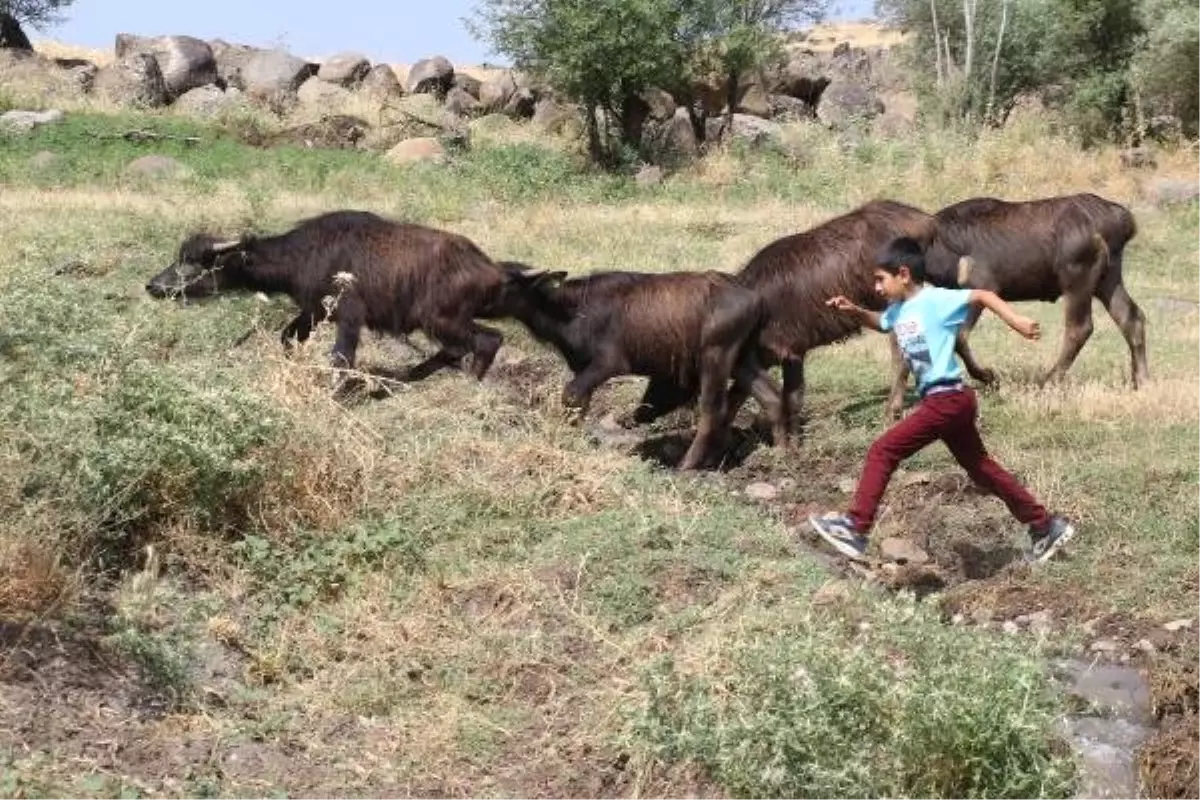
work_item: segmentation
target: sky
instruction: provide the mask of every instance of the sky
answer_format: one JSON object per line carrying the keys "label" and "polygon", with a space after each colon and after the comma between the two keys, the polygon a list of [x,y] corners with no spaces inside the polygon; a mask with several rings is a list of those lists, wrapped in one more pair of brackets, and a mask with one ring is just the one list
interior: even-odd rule
{"label": "sky", "polygon": [[[73,45],[104,49],[111,48],[118,32],[146,35],[180,34],[258,46],[279,46],[305,58],[319,59],[347,50],[360,52],[374,62],[410,63],[434,55],[442,55],[454,62],[469,64],[505,61],[469,35],[463,23],[477,5],[475,0],[350,0],[346,6],[312,0],[78,0],[66,10],[67,21],[56,26],[26,31],[32,39],[49,38]],[[832,17],[848,19],[871,16],[872,0],[836,0]]]}

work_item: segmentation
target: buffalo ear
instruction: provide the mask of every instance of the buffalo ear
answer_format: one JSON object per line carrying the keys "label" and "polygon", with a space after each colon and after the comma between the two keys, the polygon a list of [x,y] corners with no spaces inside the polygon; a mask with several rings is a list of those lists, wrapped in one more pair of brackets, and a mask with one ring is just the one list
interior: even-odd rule
{"label": "buffalo ear", "polygon": [[567,277],[568,273],[564,271],[553,271],[540,273],[533,277],[531,285],[539,287],[552,288],[557,288]]}

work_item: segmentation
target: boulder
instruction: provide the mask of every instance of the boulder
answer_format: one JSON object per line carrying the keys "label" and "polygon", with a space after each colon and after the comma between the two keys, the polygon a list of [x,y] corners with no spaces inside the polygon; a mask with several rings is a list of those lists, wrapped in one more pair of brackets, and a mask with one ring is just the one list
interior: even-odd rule
{"label": "boulder", "polygon": [[481,83],[479,94],[479,99],[484,113],[499,112],[504,110],[513,96],[517,91],[517,85],[512,72],[507,70]]}
{"label": "boulder", "polygon": [[1184,179],[1160,178],[1152,181],[1145,187],[1144,192],[1148,198],[1158,206],[1168,206],[1194,202],[1200,195],[1200,183],[1195,179]]}
{"label": "boulder", "polygon": [[361,84],[363,80],[371,70],[371,63],[364,55],[354,52],[344,52],[336,54],[320,64],[317,73],[319,79],[328,83],[347,88],[354,88]]}
{"label": "boulder", "polygon": [[651,120],[646,126],[643,133],[643,148],[652,162],[671,168],[676,168],[694,161],[699,155],[699,145],[688,112],[686,108],[678,108],[669,120],[662,122]]}
{"label": "boulder", "polygon": [[579,107],[572,105],[562,104],[551,98],[544,98],[536,103],[532,119],[532,123],[541,129],[549,133],[556,134],[562,133],[570,124],[581,119]]}
{"label": "boulder", "polygon": [[788,95],[778,94],[772,94],[768,96],[771,111],[769,117],[779,121],[793,121],[810,120],[815,118],[815,108],[805,101]]}
{"label": "boulder", "polygon": [[448,91],[445,100],[445,108],[448,112],[460,116],[472,116],[480,109],[479,101],[462,88],[455,86]]}
{"label": "boulder", "polygon": [[652,87],[648,89],[642,94],[642,98],[648,107],[648,116],[650,120],[665,121],[669,120],[674,116],[676,109],[676,103],[672,95],[664,90]]}
{"label": "boulder", "polygon": [[323,116],[318,120],[293,126],[279,132],[271,137],[271,144],[288,144],[308,148],[337,149],[356,149],[365,141],[372,127],[366,120],[354,116],[342,114],[331,114]]}
{"label": "boulder", "polygon": [[166,85],[156,59],[148,53],[135,52],[101,68],[97,73],[93,83],[93,90],[96,95],[118,105],[145,108],[159,107],[167,104],[169,97]]}
{"label": "boulder", "polygon": [[861,83],[839,79],[831,82],[821,94],[817,109],[817,118],[829,127],[842,128],[869,121],[884,111],[883,103],[877,98],[874,92]]}
{"label": "boulder", "polygon": [[319,109],[325,112],[335,111],[344,108],[353,96],[350,90],[335,84],[327,82],[316,76],[311,76],[299,88],[296,93],[297,98],[300,103],[308,108]]}
{"label": "boulder", "polygon": [[767,93],[761,85],[756,83],[748,85],[741,94],[736,107],[737,112],[763,118],[769,118],[772,114],[772,106]]}
{"label": "boulder", "polygon": [[403,93],[403,89],[392,68],[386,64],[381,63],[372,67],[364,77],[360,85],[359,90],[378,100],[384,100],[394,97],[400,97]]}
{"label": "boulder", "polygon": [[436,138],[428,137],[419,137],[402,141],[397,144],[384,155],[385,159],[394,164],[406,164],[422,162],[440,163],[445,160],[445,149]]}
{"label": "boulder", "polygon": [[65,118],[64,112],[58,109],[50,109],[43,111],[11,110],[0,114],[0,131],[14,133],[27,133],[39,127],[60,122]]}
{"label": "boulder", "polygon": [[769,147],[779,145],[782,140],[782,127],[777,123],[746,114],[734,114],[728,130],[724,130],[726,123],[726,116],[710,118],[706,121],[706,141],[714,142],[721,138],[740,141],[754,147]]}
{"label": "boulder", "polygon": [[209,118],[214,117],[225,111],[245,104],[244,98],[238,89],[231,87],[224,91],[216,85],[212,84],[192,89],[177,98],[173,105],[176,109],[201,118]]}
{"label": "boulder", "polygon": [[482,83],[477,77],[460,72],[456,72],[453,81],[453,88],[461,89],[474,99],[479,100]]}
{"label": "boulder", "polygon": [[214,39],[208,43],[213,53],[218,75],[217,83],[225,88],[234,87],[244,91],[245,85],[242,79],[242,72],[247,62],[261,50],[246,45],[232,44],[220,39]]}
{"label": "boulder", "polygon": [[255,52],[245,63],[241,70],[240,78],[245,92],[253,99],[264,100],[272,100],[280,96],[294,95],[302,84],[317,72],[317,66],[282,50],[265,50]]}
{"label": "boulder", "polygon": [[214,83],[218,80],[217,64],[212,49],[207,42],[188,36],[141,37],[129,34],[117,34],[115,48],[117,57],[122,58],[135,53],[147,53],[157,61],[170,101],[193,88]]}
{"label": "boulder", "polygon": [[405,87],[406,91],[411,94],[426,93],[434,94],[440,97],[446,95],[453,84],[455,74],[453,66],[449,60],[441,56],[436,56],[431,58],[423,59],[415,63],[409,71]]}
{"label": "boulder", "polygon": [[503,109],[504,113],[515,119],[531,119],[536,109],[538,96],[533,89],[526,87],[520,87],[511,96]]}

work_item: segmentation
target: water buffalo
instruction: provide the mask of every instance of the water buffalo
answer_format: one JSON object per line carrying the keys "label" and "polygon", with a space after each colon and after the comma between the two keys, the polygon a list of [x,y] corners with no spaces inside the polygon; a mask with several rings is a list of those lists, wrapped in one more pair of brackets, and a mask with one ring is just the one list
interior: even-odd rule
{"label": "water buffalo", "polygon": [[[882,309],[884,300],[876,293],[873,272],[877,252],[895,237],[908,236],[927,247],[934,237],[934,217],[916,208],[888,200],[875,200],[799,234],[790,235],[772,242],[756,253],[735,277],[741,285],[753,290],[765,303],[767,319],[759,336],[759,362],[766,366],[781,364],[783,380],[781,420],[773,420],[773,428],[784,433],[775,443],[784,444],[792,415],[802,406],[804,389],[804,358],[809,350],[845,339],[861,330],[853,319],[826,306],[827,299],[843,294],[865,308]],[[888,414],[897,417],[903,404],[904,375],[894,383],[888,403]],[[749,387],[741,382],[732,389],[729,410],[731,420],[747,397]],[[902,362],[893,342],[893,363]]]}
{"label": "water buffalo", "polygon": [[226,241],[205,233],[189,235],[181,244],[176,261],[147,283],[146,290],[155,297],[195,297],[231,290],[288,294],[300,308],[299,314],[281,331],[284,347],[307,340],[314,326],[329,316],[325,298],[337,297],[330,319],[338,326],[332,358],[334,368],[353,368],[362,327],[401,336],[418,329],[438,342],[442,348],[408,372],[409,379],[422,379],[443,366],[455,365],[471,353],[473,375],[482,380],[503,341],[500,331],[474,322],[478,319],[505,316],[504,304],[510,284],[507,273],[467,238],[437,229],[395,221],[362,211],[335,211],[304,220],[282,235],[260,237],[249,235]]}
{"label": "water buffalo", "polygon": [[[970,198],[940,210],[935,216],[937,232],[926,256],[927,279],[938,286],[989,289],[1009,301],[1064,301],[1065,331],[1059,358],[1043,379],[1056,380],[1065,374],[1092,333],[1092,298],[1099,299],[1120,329],[1130,348],[1132,381],[1135,389],[1149,381],[1145,339],[1145,317],[1124,288],[1122,272],[1123,251],[1136,232],[1135,218],[1127,208],[1089,193],[1010,203],[996,198]],[[971,377],[990,383],[995,374],[977,363],[966,340],[980,313],[974,309],[961,329],[956,347]],[[900,383],[907,378],[906,368],[901,364]]]}
{"label": "water buffalo", "polygon": [[570,279],[562,272],[534,272],[516,262],[504,262],[523,300],[512,303],[514,316],[538,339],[555,347],[575,374],[563,390],[563,405],[584,414],[595,389],[612,377],[626,373],[650,377],[641,403],[633,414],[633,423],[645,424],[699,397],[698,430],[679,467],[691,469],[714,465],[723,451],[727,433],[727,406],[730,380],[734,380],[776,417],[780,401],[770,379],[757,360],[757,335],[764,320],[764,304],[755,293],[737,284],[730,275],[714,272],[687,272],[656,274],[613,271]]}

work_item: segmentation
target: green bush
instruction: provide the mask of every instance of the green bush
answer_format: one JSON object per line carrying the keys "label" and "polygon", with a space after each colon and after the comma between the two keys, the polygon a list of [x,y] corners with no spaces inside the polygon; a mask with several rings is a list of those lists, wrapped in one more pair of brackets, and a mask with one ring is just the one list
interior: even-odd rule
{"label": "green bush", "polygon": [[1043,669],[1035,657],[1013,644],[946,627],[921,606],[901,604],[879,607],[874,619],[846,646],[844,627],[814,617],[791,629],[770,630],[730,646],[720,666],[700,673],[686,671],[665,657],[645,675],[646,699],[632,727],[634,744],[655,761],[696,763],[733,796],[814,797],[867,796],[996,797],[1066,796],[1072,775],[1069,763],[1056,756],[1049,729],[1059,709],[1049,693]]}

